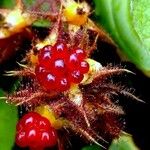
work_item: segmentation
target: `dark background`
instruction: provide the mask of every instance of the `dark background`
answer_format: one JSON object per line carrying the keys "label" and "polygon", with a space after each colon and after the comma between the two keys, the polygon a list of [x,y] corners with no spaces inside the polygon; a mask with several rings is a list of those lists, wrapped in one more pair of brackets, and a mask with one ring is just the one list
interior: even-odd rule
{"label": "dark background", "polygon": [[127,87],[135,89],[134,94],[139,98],[146,102],[145,103],[141,103],[131,99],[129,99],[125,97],[120,97],[120,100],[126,113],[126,126],[125,131],[133,135],[133,138],[137,146],[142,150],[149,150],[149,143],[150,137],[149,139],[150,127],[150,122],[149,124],[150,118],[150,87],[149,89],[150,83],[150,78],[147,77],[135,67],[132,63],[126,62],[121,62],[121,61],[116,52],[116,47],[114,47],[110,45],[103,42],[101,42],[98,47],[99,51],[100,52],[96,52],[93,54],[93,58],[102,63],[103,66],[106,66],[108,64],[116,65],[120,64],[125,68],[135,73],[135,75],[131,74],[120,75],[120,76],[117,80],[121,82],[127,86]]}

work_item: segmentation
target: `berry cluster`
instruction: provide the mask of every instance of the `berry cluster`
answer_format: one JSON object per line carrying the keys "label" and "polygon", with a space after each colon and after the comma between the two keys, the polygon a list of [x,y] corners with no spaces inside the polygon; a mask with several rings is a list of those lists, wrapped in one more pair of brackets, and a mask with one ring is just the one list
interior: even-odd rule
{"label": "berry cluster", "polygon": [[76,83],[76,84],[81,82],[84,76],[84,74],[88,72],[89,70],[89,66],[88,62],[85,61],[86,56],[85,51],[79,48],[69,49],[65,43],[56,43],[54,46],[48,45],[41,49],[39,54],[38,55],[38,60],[39,62],[35,69],[35,73],[38,81],[42,87],[48,91],[52,90],[57,91],[65,91],[69,89],[71,83]]}
{"label": "berry cluster", "polygon": [[46,147],[51,147],[57,144],[57,135],[55,129],[53,128],[48,120],[37,113],[35,112],[29,112],[29,113],[23,116],[19,121],[17,125],[16,144],[21,147],[28,147],[32,149],[36,149],[36,148],[40,149],[44,149]]}

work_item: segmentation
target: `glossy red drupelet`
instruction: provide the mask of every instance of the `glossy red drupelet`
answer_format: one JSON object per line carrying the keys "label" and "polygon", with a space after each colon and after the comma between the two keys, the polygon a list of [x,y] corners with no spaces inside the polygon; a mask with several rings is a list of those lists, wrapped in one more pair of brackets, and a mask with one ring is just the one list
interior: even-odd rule
{"label": "glossy red drupelet", "polygon": [[48,91],[49,91],[53,90],[58,92],[61,91],[65,91],[69,89],[71,83],[75,83],[77,84],[81,82],[83,80],[84,74],[88,72],[89,70],[89,66],[88,62],[85,61],[86,56],[85,51],[79,48],[74,48],[70,50],[65,43],[56,43],[54,46],[48,45],[41,49],[39,54],[38,55],[39,64],[36,66],[35,71],[36,76],[38,81],[43,88]]}
{"label": "glossy red drupelet", "polygon": [[31,149],[36,149],[38,148],[39,150],[43,149],[47,147],[52,147],[56,145],[57,143],[57,137],[56,130],[53,128],[48,120],[37,113],[35,112],[29,112],[29,113],[23,116],[19,121],[16,128],[17,131],[16,136],[16,144],[21,147],[28,147]]}

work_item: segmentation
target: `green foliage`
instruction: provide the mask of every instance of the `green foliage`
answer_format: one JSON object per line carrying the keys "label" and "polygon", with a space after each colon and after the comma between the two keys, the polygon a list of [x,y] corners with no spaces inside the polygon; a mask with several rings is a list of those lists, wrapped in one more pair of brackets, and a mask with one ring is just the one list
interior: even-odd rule
{"label": "green foliage", "polygon": [[92,146],[87,146],[81,149],[82,150],[102,150],[102,148],[96,145],[90,145]]}
{"label": "green foliage", "polygon": [[15,4],[15,1],[13,0],[0,0],[0,6],[4,8],[13,8]]}
{"label": "green foliage", "polygon": [[[126,134],[125,135],[121,135],[118,139],[114,139],[111,144],[108,150],[138,150],[138,149],[135,145],[133,141],[132,137]],[[82,150],[103,150],[102,148],[96,145],[91,145],[93,146],[87,146],[81,149]]]}
{"label": "green foliage", "polygon": [[[0,150],[11,150],[14,144],[15,135],[16,125],[18,118],[18,114],[17,107],[14,106],[6,103],[5,100],[0,99]],[[3,8],[13,8],[15,5],[15,1],[13,0],[1,0],[0,3],[0,7]],[[4,96],[4,92],[0,89],[0,97],[2,97]],[[14,87],[11,88],[11,91],[15,90],[15,86],[17,86],[18,82],[19,81],[17,81]]]}
{"label": "green foliage", "polygon": [[120,136],[119,139],[117,139],[113,140],[113,141],[110,147],[109,146],[109,150],[138,150],[138,149],[135,145],[131,136],[127,135],[129,136],[126,135],[122,135],[124,136]]}
{"label": "green foliage", "polygon": [[[140,38],[145,45],[150,51],[150,6],[149,8],[150,4],[150,1],[148,0],[133,0],[133,22],[135,29],[137,32]],[[138,15],[138,20],[137,18]]]}
{"label": "green foliage", "polygon": [[[132,3],[132,0],[94,0],[95,6],[95,12],[98,18],[97,21],[99,24],[103,25],[105,29],[109,32],[110,35],[115,41],[119,46],[121,51],[125,54],[130,61],[131,61],[139,68],[144,72],[150,76],[150,49],[147,48],[150,47],[150,42],[146,42],[148,41],[147,39],[144,43],[143,40],[140,35],[143,35],[143,32],[142,33],[142,34],[137,31],[143,31],[144,31],[144,33],[150,30],[150,26],[144,24],[145,20],[146,19],[149,23],[150,19],[149,20],[146,18],[150,13],[149,5],[141,2],[145,1],[143,0],[134,0],[134,3]],[[143,14],[147,14],[144,16],[140,16],[137,9],[131,9],[136,7],[140,8],[143,10]],[[140,20],[138,22],[143,21],[143,22],[140,27],[137,23],[136,28],[134,25],[136,21],[136,20]],[[145,17],[145,19],[141,18]],[[149,39],[149,37],[146,38]]]}
{"label": "green foliage", "polygon": [[27,8],[32,6],[36,4],[36,0],[22,0],[22,1],[25,5]]}
{"label": "green foliage", "polygon": [[[15,131],[16,125],[17,119],[18,121],[17,109],[16,107],[9,104],[5,104],[7,103],[3,100],[0,100],[0,150],[11,150],[11,149],[14,144]],[[4,96],[4,92],[0,89],[0,97],[3,97]]]}
{"label": "green foliage", "polygon": [[41,20],[37,20],[37,21],[33,23],[33,26],[40,27],[46,27],[44,28],[48,27],[46,28],[50,27],[50,21],[45,19],[39,19]]}

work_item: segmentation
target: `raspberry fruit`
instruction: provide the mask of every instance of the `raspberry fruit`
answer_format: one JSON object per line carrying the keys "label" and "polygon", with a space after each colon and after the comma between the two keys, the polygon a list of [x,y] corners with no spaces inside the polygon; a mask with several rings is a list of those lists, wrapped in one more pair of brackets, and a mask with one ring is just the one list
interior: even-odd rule
{"label": "raspberry fruit", "polygon": [[61,92],[68,90],[70,87],[71,83],[73,83],[77,84],[81,82],[83,78],[85,73],[89,72],[89,66],[88,62],[85,61],[86,57],[86,55],[85,51],[80,48],[73,48],[71,49],[67,47],[67,44],[59,42],[57,42],[54,46],[48,45],[41,49],[39,54],[38,55],[39,62],[35,69],[35,71],[36,77],[39,83],[46,91],[50,91],[52,90],[56,91]]}
{"label": "raspberry fruit", "polygon": [[77,48],[73,51],[76,53],[79,60],[83,60],[86,56],[85,52],[81,49],[79,48]]}
{"label": "raspberry fruit", "polygon": [[48,45],[49,46],[46,46],[40,50],[40,52],[38,56],[39,63],[44,65],[45,66],[49,66],[52,58],[52,46]]}
{"label": "raspberry fruit", "polygon": [[84,74],[85,73],[87,73],[89,69],[89,64],[85,61],[81,61],[80,64],[79,68],[80,72]]}
{"label": "raspberry fruit", "polygon": [[53,49],[54,53],[53,58],[57,58],[55,59],[60,58],[64,58],[64,59],[68,56],[66,55],[67,51],[67,45],[64,43],[56,43],[53,47]]}
{"label": "raspberry fruit", "polygon": [[17,129],[16,138],[16,144],[21,147],[28,147],[32,149],[33,148],[43,149],[46,147],[52,147],[56,145],[57,143],[57,135],[55,129],[53,128],[48,120],[37,113],[35,112],[30,112],[22,117],[18,123],[16,129]]}
{"label": "raspberry fruit", "polygon": [[83,74],[80,74],[82,73],[78,70],[73,70],[75,71],[72,71],[69,77],[70,81],[72,81],[74,83],[80,83],[81,82],[83,78]]}

